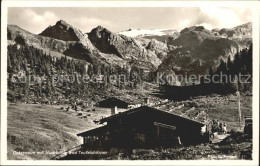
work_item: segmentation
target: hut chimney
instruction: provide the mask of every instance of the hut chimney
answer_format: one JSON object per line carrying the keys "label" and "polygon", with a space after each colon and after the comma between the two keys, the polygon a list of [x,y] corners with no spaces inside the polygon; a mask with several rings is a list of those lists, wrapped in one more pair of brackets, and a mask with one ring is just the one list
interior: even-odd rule
{"label": "hut chimney", "polygon": [[111,109],[111,115],[117,114],[118,113],[117,110],[117,106],[116,106],[112,108]]}
{"label": "hut chimney", "polygon": [[149,105],[149,98],[144,98],[144,104]]}

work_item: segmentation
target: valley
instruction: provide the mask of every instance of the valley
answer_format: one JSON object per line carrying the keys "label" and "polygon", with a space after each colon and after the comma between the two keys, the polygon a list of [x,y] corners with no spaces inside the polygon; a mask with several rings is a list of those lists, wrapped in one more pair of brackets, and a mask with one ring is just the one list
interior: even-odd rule
{"label": "valley", "polygon": [[[185,28],[179,32],[174,29],[156,29],[152,30],[138,29],[131,29],[117,33],[111,31],[105,27],[99,25],[87,33],[82,31],[63,20],[59,20],[45,29],[39,34],[33,34],[15,25],[8,25],[8,55],[7,60],[8,82],[8,118],[8,139],[8,159],[44,160],[51,159],[57,155],[65,152],[69,149],[82,146],[85,142],[76,134],[103,126],[101,120],[111,116],[113,108],[115,116],[122,116],[138,108],[150,109],[162,116],[168,114],[176,118],[176,124],[181,126],[192,123],[196,125],[210,125],[214,119],[226,125],[226,139],[221,140],[224,144],[211,142],[203,143],[198,145],[164,149],[158,151],[137,149],[132,155],[118,154],[100,157],[97,159],[191,159],[192,154],[196,155],[195,159],[214,159],[227,154],[227,159],[233,158],[238,159],[245,158],[250,160],[252,151],[252,141],[243,134],[243,127],[245,123],[245,118],[252,116],[252,23],[248,23],[231,28],[207,30],[202,26],[193,26]],[[111,98],[115,98],[131,106],[119,110],[116,105],[109,108],[101,108],[98,103]],[[225,83],[205,82],[205,76],[209,76],[211,82],[214,76],[224,73],[231,76],[231,80]],[[164,127],[163,131],[170,128],[173,136],[176,127],[159,123],[156,121],[152,124],[160,125],[157,129],[159,135],[159,127]],[[237,80],[240,73],[250,76],[247,83],[242,83]],[[105,132],[105,136],[85,136],[83,140],[100,138],[105,139],[109,132]],[[197,76],[193,80],[184,79],[180,80],[179,76]],[[144,141],[144,134],[137,133],[137,138]],[[239,150],[240,145],[245,145],[245,149]],[[240,112],[242,121],[238,124]],[[92,159],[90,155],[82,159]],[[162,77],[158,79],[159,73],[163,73]],[[150,131],[154,134],[154,125]],[[203,154],[199,153],[199,149],[203,149]],[[243,138],[240,142],[235,138]],[[25,152],[40,152],[35,154]],[[190,129],[185,125],[184,130]],[[244,156],[242,150],[246,151]],[[121,118],[118,123],[121,124]],[[220,76],[217,81],[221,80]]]}

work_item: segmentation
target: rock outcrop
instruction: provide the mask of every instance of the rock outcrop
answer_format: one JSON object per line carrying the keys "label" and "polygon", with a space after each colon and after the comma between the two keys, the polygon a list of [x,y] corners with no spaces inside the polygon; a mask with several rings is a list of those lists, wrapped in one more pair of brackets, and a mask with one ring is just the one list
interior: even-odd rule
{"label": "rock outcrop", "polygon": [[246,38],[252,38],[252,23],[250,22],[248,23],[234,27],[235,28],[229,28],[231,29],[224,28],[220,30],[219,31],[215,30],[216,31],[220,34],[219,35],[229,38],[233,39],[236,38],[241,38],[239,39]]}
{"label": "rock outcrop", "polygon": [[225,28],[219,30],[215,30],[215,32],[219,34],[221,36],[237,42],[240,46],[244,48],[245,47],[249,48],[249,47],[252,43],[252,23],[250,22],[239,26],[238,26],[229,29]]}
{"label": "rock outcrop", "polygon": [[151,63],[156,67],[161,63],[161,61],[153,51],[148,50],[139,42],[136,39],[122,35],[116,34],[101,26],[99,26],[95,28],[87,35],[92,43],[100,52],[108,54],[114,54],[123,59],[127,61],[137,60],[150,62]]}

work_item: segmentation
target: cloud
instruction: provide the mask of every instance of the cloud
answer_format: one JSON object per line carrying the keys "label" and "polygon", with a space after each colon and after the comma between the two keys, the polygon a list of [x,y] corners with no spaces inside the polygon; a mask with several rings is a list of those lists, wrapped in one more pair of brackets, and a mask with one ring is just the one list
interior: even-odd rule
{"label": "cloud", "polygon": [[55,24],[56,21],[60,19],[52,12],[46,11],[42,14],[41,15],[36,13],[34,10],[30,9],[26,9],[26,10],[21,11],[17,13],[17,16],[20,23],[21,21],[24,26],[22,27],[29,31],[33,32],[38,33],[42,32],[46,27],[46,25],[50,25]]}
{"label": "cloud", "polygon": [[38,34],[40,33],[50,25],[54,25],[57,21],[62,20],[66,21],[67,22],[76,28],[80,29],[83,33],[88,32],[90,32],[93,28],[98,26],[99,25],[100,25],[109,29],[112,28],[119,28],[117,27],[121,25],[111,23],[111,20],[99,17],[93,16],[89,16],[89,13],[84,13],[84,10],[79,13],[73,9],[71,10],[67,10],[59,8],[60,9],[50,8],[45,9],[41,8],[10,8],[9,11],[8,16],[9,14],[8,23],[10,24],[14,24],[33,33]]}
{"label": "cloud", "polygon": [[116,32],[131,28],[158,29],[176,29],[181,30],[187,27],[197,25],[201,25],[208,29],[217,28],[230,28],[251,21],[252,17],[252,9],[243,7],[235,8],[210,7],[208,6],[199,8],[195,7],[189,8],[190,7],[180,8],[145,8],[60,8],[46,8],[42,7],[32,8],[8,8],[8,24],[15,24],[33,33],[40,33],[47,27],[50,25],[54,25],[60,19],[64,20],[73,26],[79,29],[84,33],[89,32],[94,28],[100,25],[114,32]]}
{"label": "cloud", "polygon": [[190,26],[191,20],[187,19],[184,20],[180,22],[178,27],[179,29],[183,29],[187,27],[188,26]]}
{"label": "cloud", "polygon": [[[200,10],[200,12],[198,16],[194,21],[192,24],[197,25],[204,25],[208,28],[210,29],[215,28],[231,28],[244,23],[247,22],[249,22],[251,17],[251,13],[245,8],[229,8],[209,7],[201,7]],[[246,13],[246,17],[245,15]]]}

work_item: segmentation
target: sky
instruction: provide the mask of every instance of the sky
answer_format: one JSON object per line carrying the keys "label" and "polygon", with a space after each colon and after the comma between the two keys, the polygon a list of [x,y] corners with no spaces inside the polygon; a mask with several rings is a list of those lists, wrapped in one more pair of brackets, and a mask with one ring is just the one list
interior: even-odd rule
{"label": "sky", "polygon": [[19,26],[24,29],[36,34],[41,32],[49,26],[54,24],[61,19],[84,32],[89,32],[94,28],[100,25],[114,32],[118,32],[132,28],[155,29],[174,29],[181,30],[186,27],[197,25],[203,25],[206,29],[221,28],[231,28],[248,22],[252,22],[252,11],[248,8],[231,8],[209,7],[205,8],[191,7],[178,7],[160,8],[154,7],[150,8],[146,7],[132,8],[100,8],[94,7],[74,8],[72,7],[68,8],[62,7],[56,8],[52,7],[44,8],[46,7],[15,8],[8,8],[8,24],[14,24]]}

